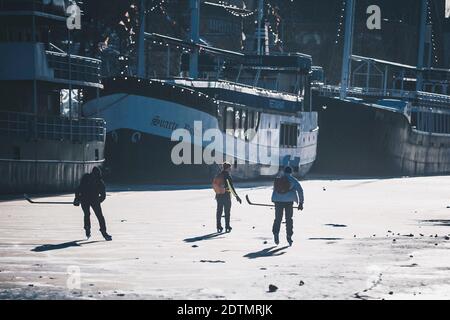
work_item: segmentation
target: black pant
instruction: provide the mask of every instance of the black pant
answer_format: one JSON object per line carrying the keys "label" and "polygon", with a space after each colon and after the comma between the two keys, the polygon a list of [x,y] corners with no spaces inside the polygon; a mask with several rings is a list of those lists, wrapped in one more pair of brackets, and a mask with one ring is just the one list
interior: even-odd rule
{"label": "black pant", "polygon": [[99,222],[100,228],[101,233],[106,233],[106,225],[104,217],[102,211],[101,204],[98,202],[82,202],[81,205],[82,209],[84,213],[84,228],[86,231],[90,231],[91,227],[90,218],[91,211],[90,213],[90,208],[91,206]]}
{"label": "black pant", "polygon": [[283,210],[285,213],[287,238],[291,238],[293,234],[293,202],[276,202],[275,205],[275,220],[273,226],[273,230],[272,230],[275,235],[278,235],[280,231],[281,224],[283,216]]}
{"label": "black pant", "polygon": [[230,228],[230,224],[231,202],[231,194],[227,192],[224,194],[220,195],[216,195],[217,207],[216,216],[217,224],[217,228],[222,228],[221,221],[223,211],[225,211],[225,222],[226,228]]}

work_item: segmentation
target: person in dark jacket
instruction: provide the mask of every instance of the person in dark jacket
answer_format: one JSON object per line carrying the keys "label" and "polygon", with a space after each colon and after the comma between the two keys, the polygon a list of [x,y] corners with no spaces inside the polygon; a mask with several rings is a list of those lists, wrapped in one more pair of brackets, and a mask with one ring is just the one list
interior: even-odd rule
{"label": "person in dark jacket", "polygon": [[298,204],[298,210],[303,210],[304,200],[304,195],[303,190],[298,180],[292,176],[292,168],[288,166],[284,170],[284,172],[277,178],[285,178],[288,184],[288,187],[284,193],[274,188],[272,196],[272,201],[275,205],[275,218],[273,226],[274,241],[278,246],[279,242],[279,234],[283,216],[283,210],[285,214],[286,224],[287,241],[291,247],[293,243],[292,237],[293,235],[293,208],[294,202]]}
{"label": "person in dark jacket", "polygon": [[222,176],[225,192],[222,194],[216,194],[217,207],[216,214],[217,230],[219,233],[223,232],[223,228],[221,222],[222,215],[225,210],[225,229],[227,233],[231,232],[232,228],[230,225],[231,211],[231,206],[232,204],[231,199],[231,195],[235,196],[237,201],[241,204],[242,202],[241,198],[238,196],[233,184],[232,178],[230,174],[232,167],[230,163],[225,162],[223,165],[223,169],[219,175]]}
{"label": "person in dark jacket", "polygon": [[107,232],[105,219],[102,212],[101,203],[105,200],[106,196],[105,185],[102,179],[101,170],[95,166],[90,174],[86,174],[82,177],[80,185],[76,190],[74,205],[77,206],[81,205],[84,215],[84,228],[86,233],[86,237],[90,239],[91,233],[90,213],[90,208],[92,208],[99,222],[100,227],[100,231],[106,241],[111,241],[112,237]]}

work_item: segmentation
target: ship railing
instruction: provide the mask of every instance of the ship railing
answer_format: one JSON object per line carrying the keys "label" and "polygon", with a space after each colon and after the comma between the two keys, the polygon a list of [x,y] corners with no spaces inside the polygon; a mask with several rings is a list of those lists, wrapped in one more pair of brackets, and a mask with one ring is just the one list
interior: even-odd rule
{"label": "ship railing", "polygon": [[[387,97],[404,98],[415,98],[416,93],[415,92],[397,89],[389,89],[385,90],[377,88],[350,87],[346,90],[347,94],[350,94],[364,96],[383,97],[383,96]],[[324,85],[317,88],[323,94],[328,96],[337,95],[340,93],[340,86]]]}
{"label": "ship railing", "polygon": [[[366,88],[352,87],[347,90],[347,94],[357,95],[361,96],[384,97],[389,98],[396,98],[412,100],[416,100],[420,102],[435,104],[446,105],[450,105],[450,96],[448,95],[425,92],[419,91],[420,92],[413,91],[409,91],[397,89],[389,89],[385,90],[376,88]],[[324,85],[317,88],[323,95],[328,96],[338,95],[340,92],[340,86]]]}
{"label": "ship railing", "polygon": [[[217,88],[222,85],[228,88],[239,88],[248,89],[254,92],[258,93],[267,94],[267,93],[272,94],[275,96],[294,99],[299,99],[303,98],[291,92],[287,92],[277,91],[272,89],[257,87],[247,84],[240,82],[235,82],[224,79],[217,80],[199,79],[194,80],[185,78],[176,78],[174,83],[181,84],[186,83],[190,83],[190,86],[195,87],[193,84],[196,83],[203,83],[211,85],[208,87]],[[173,81],[173,78],[169,79]]]}
{"label": "ship railing", "polygon": [[448,95],[424,92],[420,91],[422,92],[417,92],[417,98],[419,102],[429,103],[443,105],[449,106],[447,107],[450,108],[450,96]]}
{"label": "ship railing", "polygon": [[28,139],[56,140],[59,141],[84,142],[99,141],[104,143],[106,136],[106,127],[104,119],[87,118],[71,119],[64,117],[40,115],[37,116],[27,113],[4,112],[3,110],[0,114],[0,135],[9,138],[20,137]]}
{"label": "ship railing", "polygon": [[57,79],[61,79],[94,83],[99,83],[101,75],[101,60],[74,55],[70,55],[70,61],[67,53],[64,53],[52,51],[46,51],[46,54],[49,66],[54,72],[54,77]]}
{"label": "ship railing", "polygon": [[411,111],[411,123],[412,129],[420,132],[437,134],[446,135],[450,134],[450,112],[447,110],[440,110],[439,112],[435,112],[431,111],[427,108],[416,108]]}

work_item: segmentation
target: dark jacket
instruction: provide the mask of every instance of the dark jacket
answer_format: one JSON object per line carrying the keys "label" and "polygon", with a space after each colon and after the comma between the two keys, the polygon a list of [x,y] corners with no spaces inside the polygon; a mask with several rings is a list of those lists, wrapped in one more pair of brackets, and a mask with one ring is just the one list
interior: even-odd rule
{"label": "dark jacket", "polygon": [[76,190],[75,197],[79,202],[84,203],[100,203],[104,201],[106,197],[105,185],[102,179],[98,177],[91,173],[92,174],[85,174],[82,178],[79,186]]}

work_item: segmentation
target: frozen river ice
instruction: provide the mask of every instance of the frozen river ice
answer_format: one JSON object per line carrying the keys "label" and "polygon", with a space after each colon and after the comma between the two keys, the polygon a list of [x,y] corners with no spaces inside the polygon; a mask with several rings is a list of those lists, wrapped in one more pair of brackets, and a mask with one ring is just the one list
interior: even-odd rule
{"label": "frozen river ice", "polygon": [[[280,245],[274,246],[271,233],[274,211],[269,208],[254,207],[233,202],[232,217],[233,233],[215,235],[215,204],[213,192],[209,187],[174,188],[109,186],[104,211],[113,242],[104,242],[98,231],[98,224],[93,214],[93,237],[85,241],[81,209],[74,206],[32,205],[22,200],[0,201],[0,299],[49,299],[58,298],[81,299],[407,299],[450,298],[450,208],[450,177],[403,178],[393,179],[330,179],[315,177],[301,183],[305,191],[305,210],[294,214],[294,246],[286,247],[283,224]],[[242,198],[247,194],[256,202],[269,202],[271,193],[271,183],[261,185],[239,184],[238,192]],[[72,201],[72,194],[39,199],[46,201]],[[269,292],[270,284],[279,288],[274,292]]]}

